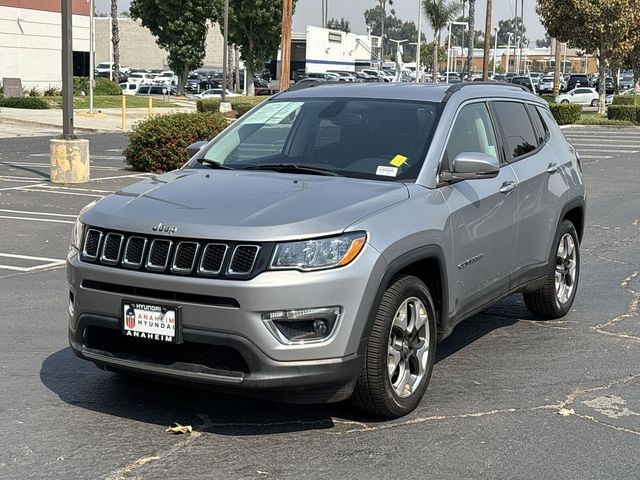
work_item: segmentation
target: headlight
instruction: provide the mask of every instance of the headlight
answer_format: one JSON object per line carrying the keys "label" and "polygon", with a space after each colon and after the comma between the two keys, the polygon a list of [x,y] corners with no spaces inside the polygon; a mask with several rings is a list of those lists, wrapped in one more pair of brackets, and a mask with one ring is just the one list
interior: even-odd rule
{"label": "headlight", "polygon": [[85,229],[85,225],[80,221],[78,216],[76,219],[73,229],[72,236],[72,245],[80,251]]}
{"label": "headlight", "polygon": [[297,269],[305,271],[323,269],[347,265],[356,258],[363,248],[366,241],[366,234],[362,232],[354,232],[332,237],[294,242],[281,243],[277,245],[270,265],[270,269]]}

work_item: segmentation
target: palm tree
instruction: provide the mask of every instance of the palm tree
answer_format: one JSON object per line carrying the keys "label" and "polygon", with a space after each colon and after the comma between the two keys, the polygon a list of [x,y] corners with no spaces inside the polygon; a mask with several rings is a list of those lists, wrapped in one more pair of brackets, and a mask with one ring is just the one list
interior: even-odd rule
{"label": "palm tree", "polygon": [[433,59],[433,81],[437,83],[438,67],[438,51],[440,47],[441,33],[460,11],[461,5],[455,0],[423,0],[423,9],[425,14],[435,33]]}
{"label": "palm tree", "polygon": [[386,5],[389,4],[390,6],[393,5],[393,0],[377,0],[380,6],[381,10],[381,60],[384,61],[384,55],[385,51],[384,46],[385,46],[384,37],[384,31],[386,16]]}
{"label": "palm tree", "polygon": [[472,61],[474,45],[475,29],[475,6],[476,0],[468,0],[469,2],[468,24],[469,32],[467,40],[467,54],[466,65],[465,69],[468,76],[471,77]]}
{"label": "palm tree", "polygon": [[111,7],[110,11],[111,21],[112,34],[113,54],[113,67],[112,65],[113,79],[114,81],[119,82],[120,70],[120,62],[119,43],[120,39],[119,35],[118,16],[118,0],[111,0]]}

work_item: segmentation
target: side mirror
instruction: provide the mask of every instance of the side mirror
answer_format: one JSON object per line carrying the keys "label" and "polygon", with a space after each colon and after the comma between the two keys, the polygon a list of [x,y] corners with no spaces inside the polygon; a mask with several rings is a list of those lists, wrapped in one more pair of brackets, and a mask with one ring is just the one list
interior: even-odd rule
{"label": "side mirror", "polygon": [[198,153],[208,142],[206,141],[199,141],[189,145],[186,149],[186,151],[188,159],[190,159]]}
{"label": "side mirror", "polygon": [[465,180],[488,178],[494,178],[499,174],[500,166],[497,158],[492,155],[476,152],[462,152],[455,157],[453,161],[453,173],[446,173],[443,179],[446,181]]}

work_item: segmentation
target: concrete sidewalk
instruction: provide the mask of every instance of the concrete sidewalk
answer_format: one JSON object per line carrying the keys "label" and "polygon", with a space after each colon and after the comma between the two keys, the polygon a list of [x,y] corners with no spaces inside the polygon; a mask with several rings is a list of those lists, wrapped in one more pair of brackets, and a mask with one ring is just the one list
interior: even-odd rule
{"label": "concrete sidewalk", "polygon": [[[89,115],[85,109],[74,109],[74,127],[80,132],[117,132],[130,131],[134,124],[149,117],[147,108],[127,108],[126,129],[122,130],[121,108],[102,108],[99,113],[93,116]],[[0,112],[0,123],[40,127],[49,127],[62,129],[62,109],[37,110],[6,108],[2,108]],[[153,108],[153,115],[159,115],[178,112],[195,112],[195,106],[181,106],[173,108]]]}

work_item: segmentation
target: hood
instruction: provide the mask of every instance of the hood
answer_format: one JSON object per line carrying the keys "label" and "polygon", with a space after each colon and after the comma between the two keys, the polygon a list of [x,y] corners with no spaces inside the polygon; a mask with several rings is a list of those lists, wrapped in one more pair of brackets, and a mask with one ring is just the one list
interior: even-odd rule
{"label": "hood", "polygon": [[358,219],[408,198],[408,190],[403,183],[374,181],[337,177],[290,174],[271,172],[200,169],[186,169],[172,172],[139,182],[103,199],[82,215],[81,220],[89,225],[117,230],[150,234],[153,226],[161,224],[177,227],[174,236],[245,241],[270,241],[312,237],[339,233]]}

